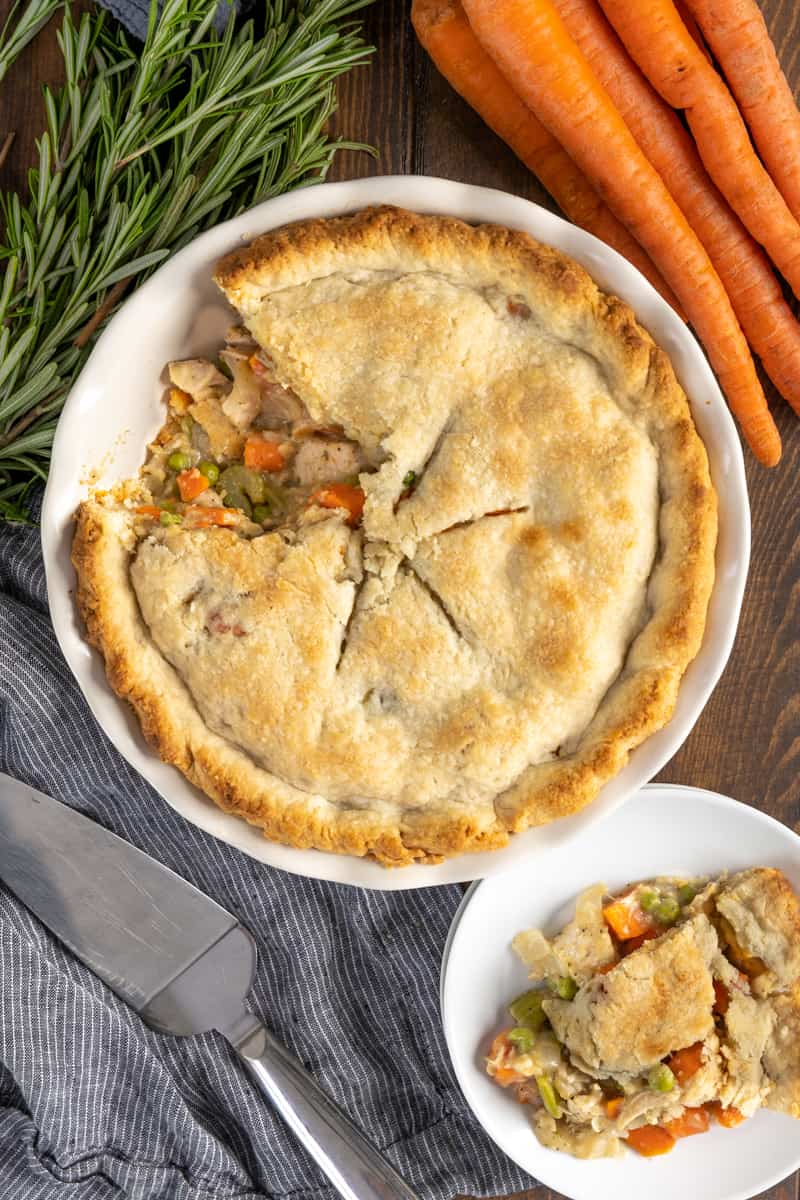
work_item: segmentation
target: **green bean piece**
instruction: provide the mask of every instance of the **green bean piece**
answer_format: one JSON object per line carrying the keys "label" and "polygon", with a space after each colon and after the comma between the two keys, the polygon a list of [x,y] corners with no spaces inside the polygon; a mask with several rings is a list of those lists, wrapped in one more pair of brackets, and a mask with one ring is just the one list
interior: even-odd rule
{"label": "green bean piece", "polygon": [[661,1063],[651,1069],[648,1075],[648,1086],[653,1092],[666,1093],[671,1092],[675,1086],[676,1080],[675,1076],[669,1067],[665,1064]]}
{"label": "green bean piece", "polygon": [[544,995],[543,991],[539,989],[532,989],[517,997],[510,1006],[510,1012],[519,1026],[524,1026],[537,1033],[547,1021],[542,1006]]}
{"label": "green bean piece", "polygon": [[191,467],[191,459],[189,455],[180,451],[175,451],[168,457],[167,464],[171,470],[178,472]]}
{"label": "green bean piece", "polygon": [[416,471],[411,470],[403,477],[403,484],[404,488],[410,488],[415,484],[417,477]]}
{"label": "green bean piece", "polygon": [[573,1000],[578,990],[578,984],[571,976],[564,976],[552,981],[551,985],[556,995],[565,1001],[569,1001]]}
{"label": "green bean piece", "polygon": [[698,893],[698,889],[691,884],[687,883],[682,885],[678,888],[677,895],[678,903],[683,907],[689,905],[694,899]]}
{"label": "green bean piece", "polygon": [[258,504],[253,507],[253,520],[258,523],[262,524],[271,518],[273,512],[269,504]]}
{"label": "green bean piece", "polygon": [[661,897],[656,891],[650,890],[645,890],[640,893],[639,898],[639,904],[643,911],[648,912],[652,912],[656,908],[660,901]]}
{"label": "green bean piece", "polygon": [[661,924],[669,925],[674,923],[680,915],[680,907],[676,899],[669,897],[660,901],[655,907],[653,911],[654,915]]}
{"label": "green bean piece", "polygon": [[536,1079],[538,1089],[543,1103],[546,1110],[554,1119],[558,1120],[562,1115],[562,1110],[559,1101],[558,1094],[552,1081],[546,1076],[537,1076]]}
{"label": "green bean piece", "polygon": [[535,1033],[529,1028],[522,1026],[511,1029],[508,1033],[508,1039],[520,1053],[525,1054],[529,1053],[533,1048],[535,1040]]}
{"label": "green bean piece", "polygon": [[201,474],[208,480],[209,484],[214,485],[218,480],[220,476],[220,470],[217,464],[211,461],[204,460],[199,463],[198,468]]}
{"label": "green bean piece", "polygon": [[238,508],[251,517],[253,504],[263,504],[268,498],[268,490],[266,482],[260,473],[242,465],[238,464],[225,468],[218,477],[219,488],[227,505]]}
{"label": "green bean piece", "polygon": [[159,520],[161,525],[165,527],[180,524],[182,520],[181,514],[173,513],[163,510],[160,514]]}

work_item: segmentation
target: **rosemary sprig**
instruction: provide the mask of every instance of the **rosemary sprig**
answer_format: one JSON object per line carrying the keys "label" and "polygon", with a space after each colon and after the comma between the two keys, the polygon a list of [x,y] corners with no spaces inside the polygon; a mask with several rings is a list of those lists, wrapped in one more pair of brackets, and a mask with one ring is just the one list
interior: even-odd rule
{"label": "rosemary sprig", "polygon": [[64,0],[30,0],[23,12],[19,12],[19,0],[12,6],[5,23],[0,33],[0,82],[22,50],[36,35],[61,5]]}
{"label": "rosemary sprig", "polygon": [[26,489],[35,478],[46,479],[53,430],[66,393],[85,360],[97,332],[129,287],[144,280],[166,257],[208,227],[289,188],[323,178],[338,147],[365,148],[330,140],[323,130],[335,107],[334,81],[370,54],[351,15],[372,0],[264,0],[262,36],[249,21],[237,29],[232,14],[222,33],[213,28],[216,0],[165,0],[159,14],[153,2],[145,47],[134,49],[121,29],[99,12],[84,15],[76,26],[67,5],[58,37],[66,80],[60,90],[44,89],[47,129],[37,144],[39,164],[29,173],[27,202],[14,193],[0,193],[0,317],[0,517],[22,519]]}

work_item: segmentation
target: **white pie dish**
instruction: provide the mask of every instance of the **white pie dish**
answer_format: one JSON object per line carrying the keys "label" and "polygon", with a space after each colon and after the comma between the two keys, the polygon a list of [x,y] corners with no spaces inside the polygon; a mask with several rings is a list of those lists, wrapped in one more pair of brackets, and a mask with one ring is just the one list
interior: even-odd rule
{"label": "white pie dish", "polygon": [[530,860],[501,875],[474,884],[466,894],[451,927],[441,966],[441,1006],[446,1039],[458,1081],[472,1110],[488,1134],[519,1165],[546,1186],[573,1200],[669,1200],[679,1196],[709,1200],[748,1200],[800,1168],[800,1122],[764,1109],[733,1131],[714,1126],[707,1134],[680,1141],[670,1155],[648,1160],[630,1152],[619,1159],[584,1161],[545,1148],[537,1142],[523,1106],[486,1076],[482,1057],[493,1035],[508,1021],[507,1004],[528,987],[526,970],[509,948],[512,937],[524,928],[541,927],[555,933],[573,915],[575,895],[597,881],[616,889],[634,880],[665,874],[706,875],[758,865],[778,867],[800,892],[800,836],[764,814],[724,796],[694,788],[671,785],[649,785],[593,830],[586,830],[532,865]]}
{"label": "white pie dish", "polygon": [[[553,846],[610,811],[652,776],[678,749],[698,717],[727,660],[735,633],[749,556],[749,515],[739,439],[713,376],[693,336],[644,279],[624,260],[593,238],[542,209],[506,194],[440,180],[400,177],[319,186],[274,200],[202,236],[168,263],[128,301],[103,334],[67,402],[55,439],[52,469],[41,520],[51,614],[63,652],[99,722],[123,755],[187,819],[262,861],[301,874],[380,888],[403,888],[476,878],[505,868],[538,847]],[[369,861],[285,847],[266,841],[258,831],[219,810],[146,746],[133,715],[108,687],[99,658],[85,643],[73,599],[74,576],[69,559],[73,511],[91,487],[108,486],[138,472],[145,445],[161,424],[162,369],[166,360],[212,351],[232,316],[210,279],[213,265],[226,251],[262,232],[295,219],[348,212],[377,202],[518,227],[580,260],[604,288],[625,298],[671,358],[691,400],[698,428],[707,446],[720,502],[720,538],[717,555],[717,578],[702,650],[685,676],[673,721],[634,752],[628,765],[582,814],[516,837],[507,848],[488,854],[463,856],[434,867],[410,867],[391,872]]]}

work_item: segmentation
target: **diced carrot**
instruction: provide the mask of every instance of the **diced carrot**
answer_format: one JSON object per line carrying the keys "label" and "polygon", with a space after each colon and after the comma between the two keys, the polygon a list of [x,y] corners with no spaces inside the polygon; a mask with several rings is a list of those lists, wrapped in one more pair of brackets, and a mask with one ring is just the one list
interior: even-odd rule
{"label": "diced carrot", "polygon": [[182,501],[189,502],[193,500],[209,487],[209,479],[201,473],[197,467],[181,470],[177,476],[177,483]]}
{"label": "diced carrot", "polygon": [[253,372],[257,375],[261,376],[266,374],[266,367],[257,354],[253,354],[248,359],[248,364]]}
{"label": "diced carrot", "polygon": [[720,981],[715,979],[713,983],[715,999],[713,1007],[713,1012],[723,1015],[727,1012],[730,1000],[730,995],[726,986]]}
{"label": "diced carrot", "polygon": [[277,441],[259,434],[255,433],[247,437],[244,449],[244,462],[246,467],[256,470],[274,472],[282,470],[286,464],[286,459]]}
{"label": "diced carrot", "polygon": [[152,505],[142,505],[137,507],[134,511],[139,515],[150,517],[154,519],[159,519],[162,511],[159,507]]}
{"label": "diced carrot", "polygon": [[348,523],[353,526],[357,525],[362,515],[365,497],[363,489],[344,483],[334,483],[319,488],[310,495],[308,501],[309,506],[315,504],[325,508],[345,508],[349,513]]}
{"label": "diced carrot", "polygon": [[708,1131],[710,1123],[709,1116],[704,1107],[697,1108],[686,1108],[681,1116],[664,1124],[664,1129],[676,1140]]}
{"label": "diced carrot", "polygon": [[190,519],[191,527],[202,528],[217,526],[233,526],[239,524],[241,515],[237,510],[218,507],[208,507],[191,505],[186,511],[185,516]]}
{"label": "diced carrot", "polygon": [[494,1078],[503,1088],[523,1081],[524,1077],[518,1072],[512,1068],[500,1067],[495,1070]]}
{"label": "diced carrot", "polygon": [[490,1048],[488,1058],[493,1059],[507,1055],[512,1052],[512,1044],[509,1039],[506,1031],[498,1034],[494,1039]]}
{"label": "diced carrot", "polygon": [[648,1157],[666,1154],[672,1150],[675,1144],[675,1138],[667,1131],[656,1125],[649,1125],[630,1131],[625,1138],[628,1144],[642,1156]]}
{"label": "diced carrot", "polygon": [[496,1036],[490,1048],[488,1062],[492,1065],[491,1076],[500,1086],[505,1087],[522,1082],[525,1077],[511,1067],[505,1065],[505,1059],[514,1053],[513,1045],[509,1040],[505,1031]]}
{"label": "diced carrot", "polygon": [[630,893],[613,901],[603,909],[603,917],[619,940],[624,941],[650,933],[655,926],[648,915],[640,908],[635,893]]}
{"label": "diced carrot", "polygon": [[737,1109],[733,1107],[724,1108],[719,1101],[714,1101],[709,1103],[705,1106],[708,1113],[721,1125],[726,1128],[733,1128],[739,1125],[746,1119],[742,1113]]}
{"label": "diced carrot", "polygon": [[688,1047],[680,1050],[672,1054],[667,1061],[667,1064],[674,1074],[679,1085],[682,1086],[698,1072],[703,1064],[703,1042],[698,1042]]}
{"label": "diced carrot", "polygon": [[615,1119],[618,1115],[624,1102],[624,1096],[615,1096],[605,1100],[604,1103],[606,1114],[610,1119]]}

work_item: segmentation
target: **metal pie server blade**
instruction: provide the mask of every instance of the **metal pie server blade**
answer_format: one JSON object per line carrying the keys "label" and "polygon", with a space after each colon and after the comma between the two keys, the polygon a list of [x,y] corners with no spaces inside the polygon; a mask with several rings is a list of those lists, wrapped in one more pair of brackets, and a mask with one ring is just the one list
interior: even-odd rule
{"label": "metal pie server blade", "polygon": [[81,814],[36,790],[0,773],[0,878],[70,950],[149,1023],[160,1030],[181,1035],[217,1030],[236,1048],[253,1077],[337,1189],[347,1200],[415,1200],[409,1187],[296,1060],[244,1005],[255,972],[256,954],[253,938],[234,916],[163,865]]}

